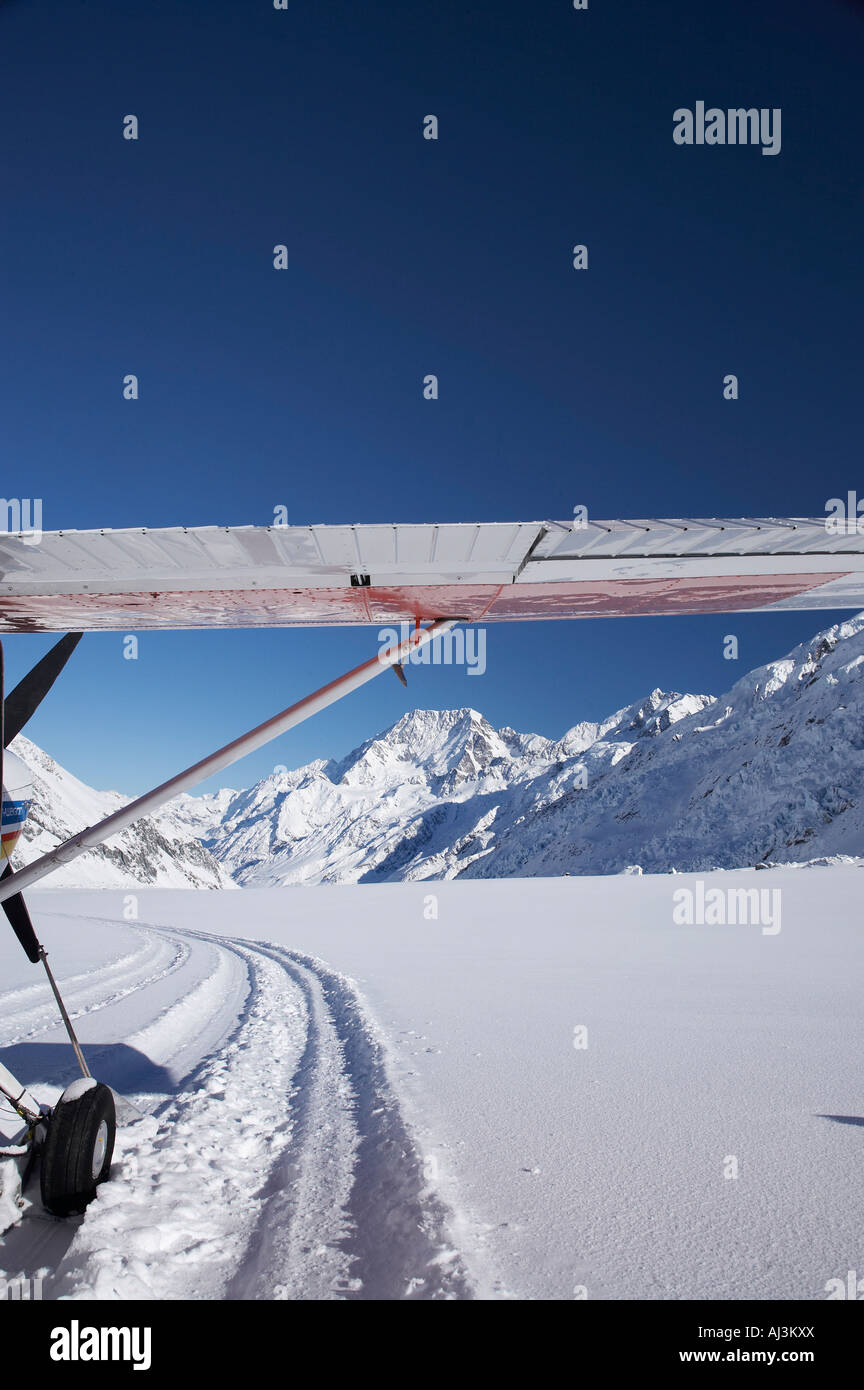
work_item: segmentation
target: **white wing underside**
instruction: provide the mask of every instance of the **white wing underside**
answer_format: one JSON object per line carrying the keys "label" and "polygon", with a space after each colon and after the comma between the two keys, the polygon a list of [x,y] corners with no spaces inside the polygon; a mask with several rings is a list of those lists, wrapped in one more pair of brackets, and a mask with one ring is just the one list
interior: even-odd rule
{"label": "white wing underside", "polygon": [[824,518],[597,520],[577,529],[565,522],[215,527],[0,534],[0,632],[383,624],[448,617],[474,622],[775,610],[864,608],[864,534],[829,534]]}

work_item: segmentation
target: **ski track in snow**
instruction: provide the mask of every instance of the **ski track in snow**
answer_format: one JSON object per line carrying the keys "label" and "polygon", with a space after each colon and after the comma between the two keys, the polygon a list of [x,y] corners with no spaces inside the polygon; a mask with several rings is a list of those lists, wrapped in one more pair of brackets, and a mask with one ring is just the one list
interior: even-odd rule
{"label": "ski track in snow", "polygon": [[[447,1212],[430,1187],[388,1079],[383,1051],[349,981],[313,958],[264,942],[240,942],[195,931],[136,924],[143,937],[141,949],[66,985],[79,1012],[92,1012],[179,968],[197,942],[216,952],[215,966],[196,986],[128,1039],[129,1045],[157,1062],[179,1056],[243,976],[248,988],[228,1038],[184,1079],[181,1090],[139,1121],[118,1131],[113,1174],[83,1218],[57,1223],[42,1210],[30,1184],[31,1209],[6,1238],[0,1260],[11,1273],[44,1274],[44,1296],[68,1299],[459,1299],[472,1297],[472,1286],[460,1256],[446,1239]],[[14,1017],[31,1038],[44,1006],[35,986]]]}

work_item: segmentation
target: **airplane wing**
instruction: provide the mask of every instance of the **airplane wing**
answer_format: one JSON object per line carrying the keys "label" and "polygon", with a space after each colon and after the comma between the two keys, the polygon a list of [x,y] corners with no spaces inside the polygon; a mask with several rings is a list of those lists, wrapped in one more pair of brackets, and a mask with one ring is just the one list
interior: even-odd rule
{"label": "airplane wing", "polygon": [[568,522],[266,526],[71,531],[0,534],[0,633],[25,632],[384,624],[449,617],[475,622],[802,609],[864,608],[864,534],[829,535],[825,518],[593,520],[577,528]]}
{"label": "airplane wing", "polygon": [[577,527],[561,522],[464,524],[138,529],[0,535],[0,633],[187,628],[413,623],[431,619],[431,626],[412,628],[382,652],[0,881],[0,904],[19,899],[22,890],[170,799],[341,698],[461,621],[475,622],[794,609],[864,608],[864,535],[830,535],[823,519],[773,519],[596,521]]}

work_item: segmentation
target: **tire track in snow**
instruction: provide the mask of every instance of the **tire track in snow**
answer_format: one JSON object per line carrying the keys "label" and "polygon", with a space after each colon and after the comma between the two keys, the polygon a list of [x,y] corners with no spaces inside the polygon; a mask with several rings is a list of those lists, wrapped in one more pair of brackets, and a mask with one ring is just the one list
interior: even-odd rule
{"label": "tire track in snow", "polygon": [[[179,940],[168,941],[148,932],[141,932],[142,944],[139,950],[128,953],[99,969],[58,980],[70,1017],[74,1021],[112,1006],[141,989],[164,979],[182,967],[190,956],[189,948]],[[0,1016],[4,1022],[0,1034],[0,1047],[9,1047],[32,1039],[57,1027],[58,1021],[57,1006],[48,983],[40,983],[0,995]]]}
{"label": "tire track in snow", "polygon": [[[190,1075],[184,1091],[120,1135],[116,1181],[104,1186],[83,1220],[48,1296],[80,1298],[448,1299],[473,1297],[468,1274],[446,1237],[447,1211],[424,1180],[422,1160],[408,1131],[388,1079],[383,1052],[350,982],[314,959],[268,943],[247,942],[189,930],[155,928],[183,938],[202,940],[246,965],[250,990],[228,1042]],[[185,1005],[187,1024],[197,1012],[181,999],[156,1024],[171,1034],[170,1015]]]}
{"label": "tire track in snow", "polygon": [[[223,974],[243,970],[249,986],[231,1034],[221,1048],[189,1074],[184,1089],[145,1118],[119,1131],[112,1181],[101,1186],[43,1294],[49,1298],[92,1299],[221,1299],[252,1237],[261,1205],[256,1190],[264,1183],[289,1128],[284,1100],[306,1040],[303,1002],[279,966],[237,943],[197,932],[183,933],[190,939],[199,939],[219,951]],[[171,1036],[170,1009],[153,1022],[165,1038]],[[191,1022],[186,997],[175,1003],[185,1026]]]}
{"label": "tire track in snow", "polygon": [[[226,1003],[248,987],[248,971],[245,960],[236,952],[219,947],[213,948],[215,943],[206,941],[213,959],[212,969],[198,980],[190,991],[170,1003],[154,1018],[127,1038],[126,1043],[129,1048],[146,1056],[153,1064],[166,1066],[177,1061],[189,1048],[202,1041],[202,1020],[215,1021]],[[191,952],[184,948],[187,960]],[[200,1050],[195,1061],[200,1062]]]}
{"label": "tire track in snow", "polygon": [[[308,1025],[307,1044],[295,1077],[292,1100],[293,1138],[275,1166],[255,1238],[229,1289],[229,1296],[244,1298],[309,1298],[334,1297],[375,1300],[471,1298],[472,1290],[462,1261],[446,1237],[447,1211],[425,1182],[422,1160],[409,1134],[387,1076],[383,1053],[350,982],[313,957],[257,942],[254,949],[280,963],[306,999]],[[348,1278],[338,1290],[324,1288],[320,1270],[326,1248],[316,1244],[321,1216],[339,1200],[346,1229],[337,1243],[348,1260]]]}

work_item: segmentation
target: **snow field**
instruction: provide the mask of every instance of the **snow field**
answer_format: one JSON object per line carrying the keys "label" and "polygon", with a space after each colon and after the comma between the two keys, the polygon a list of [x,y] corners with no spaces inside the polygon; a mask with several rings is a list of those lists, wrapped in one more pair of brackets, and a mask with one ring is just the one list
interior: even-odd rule
{"label": "snow field", "polygon": [[[140,892],[141,923],[120,925],[121,893],[33,894],[39,927],[79,991],[81,1039],[98,1075],[150,1110],[145,1119],[119,1132],[116,1175],[79,1223],[46,1222],[35,1201],[4,1243],[9,1272],[48,1270],[45,1297],[262,1298],[822,1298],[827,1282],[864,1266],[858,1211],[864,1114],[860,867],[836,866],[702,875],[708,888],[775,887],[783,894],[782,930],[766,936],[759,925],[686,926],[673,921],[674,892],[701,876],[677,875],[348,886],[214,893]],[[64,1055],[39,1010],[27,962],[5,945],[6,1008],[31,1038],[3,1053],[42,1097],[57,1094]],[[117,979],[133,956],[144,985],[117,1001]]]}

